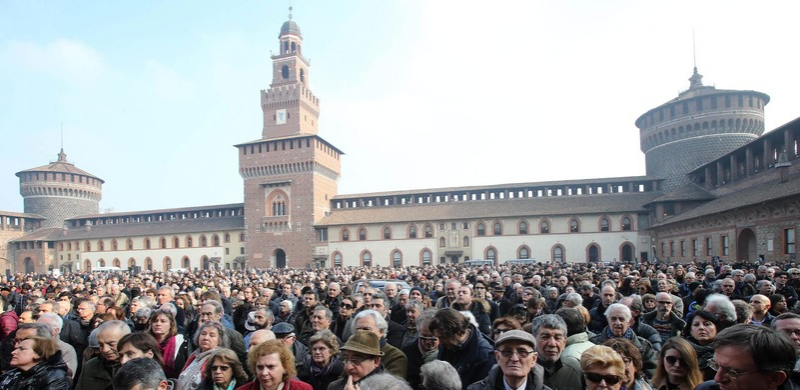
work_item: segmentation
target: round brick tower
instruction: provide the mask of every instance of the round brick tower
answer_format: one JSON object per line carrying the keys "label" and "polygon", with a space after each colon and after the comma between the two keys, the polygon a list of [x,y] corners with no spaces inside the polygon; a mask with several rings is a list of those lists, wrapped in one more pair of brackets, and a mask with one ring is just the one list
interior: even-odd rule
{"label": "round brick tower", "polygon": [[703,86],[702,77],[694,67],[694,72],[690,80],[690,87],[679,94],[677,98],[650,110],[638,118],[635,123],[640,130],[640,139],[641,149],[645,154],[647,175],[664,179],[661,189],[668,192],[689,183],[686,174],[692,170],[759,137],[764,132],[764,107],[769,101],[769,96],[761,92],[742,90],[719,90],[712,86]]}
{"label": "round brick tower", "polygon": [[78,168],[68,161],[62,148],[58,156],[58,160],[47,165],[18,172],[16,174],[20,179],[20,193],[24,199],[24,212],[40,215],[47,219],[42,223],[42,227],[63,227],[65,220],[76,216],[99,213],[99,203],[102,197],[102,188],[103,180]]}

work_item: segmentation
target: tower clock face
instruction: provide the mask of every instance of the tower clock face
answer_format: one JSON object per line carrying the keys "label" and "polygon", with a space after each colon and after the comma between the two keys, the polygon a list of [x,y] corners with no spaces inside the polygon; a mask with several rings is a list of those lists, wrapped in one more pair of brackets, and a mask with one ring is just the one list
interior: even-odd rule
{"label": "tower clock face", "polygon": [[287,114],[286,109],[280,109],[276,111],[276,123],[277,125],[281,125],[286,124],[287,120]]}

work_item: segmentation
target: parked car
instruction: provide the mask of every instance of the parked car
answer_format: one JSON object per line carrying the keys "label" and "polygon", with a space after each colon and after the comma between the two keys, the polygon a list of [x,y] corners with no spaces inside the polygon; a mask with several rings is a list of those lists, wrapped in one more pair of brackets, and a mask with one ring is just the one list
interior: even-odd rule
{"label": "parked car", "polygon": [[384,291],[384,287],[386,283],[392,282],[396,284],[399,291],[403,289],[410,289],[411,287],[408,283],[402,280],[394,279],[395,280],[387,279],[369,279],[367,280],[360,280],[350,284],[351,293],[355,292],[366,282],[370,287]]}

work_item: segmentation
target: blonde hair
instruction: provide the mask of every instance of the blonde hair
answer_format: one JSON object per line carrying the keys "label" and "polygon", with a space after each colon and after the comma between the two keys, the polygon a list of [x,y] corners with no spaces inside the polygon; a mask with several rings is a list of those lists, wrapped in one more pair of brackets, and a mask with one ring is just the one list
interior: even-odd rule
{"label": "blonde hair", "polygon": [[584,373],[593,368],[599,368],[603,369],[610,368],[614,370],[616,375],[623,376],[625,375],[625,365],[620,355],[613,349],[607,346],[601,345],[594,345],[582,353],[580,360],[580,365],[581,369]]}

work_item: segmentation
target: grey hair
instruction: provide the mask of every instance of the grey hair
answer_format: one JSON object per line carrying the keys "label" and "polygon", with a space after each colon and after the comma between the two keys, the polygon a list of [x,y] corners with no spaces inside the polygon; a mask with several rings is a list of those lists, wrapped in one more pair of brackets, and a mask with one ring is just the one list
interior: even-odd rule
{"label": "grey hair", "polygon": [[759,289],[764,285],[766,284],[770,284],[772,287],[772,283],[769,280],[763,279],[756,282],[756,288]]}
{"label": "grey hair", "polygon": [[113,388],[117,390],[131,390],[135,388],[148,389],[157,389],[162,381],[167,381],[166,377],[162,368],[155,360],[146,358],[137,358],[129,361],[118,369],[113,379]]}
{"label": "grey hair", "polygon": [[352,333],[355,334],[356,328],[356,323],[358,319],[363,318],[369,316],[373,317],[373,319],[378,329],[383,335],[387,334],[388,325],[386,320],[375,310],[364,310],[356,315],[354,320],[352,324]]}
{"label": "grey hair", "polygon": [[361,382],[359,384],[360,389],[365,390],[413,390],[406,381],[389,373],[384,372],[379,374],[371,375],[367,377]]}
{"label": "grey hair", "polygon": [[434,360],[421,366],[420,370],[422,382],[427,388],[441,390],[462,390],[462,385],[460,376],[453,366],[446,362],[438,360]]}
{"label": "grey hair", "polygon": [[46,323],[38,322],[33,322],[35,323],[19,324],[18,330],[30,329],[34,329],[37,336],[42,338],[53,339],[52,329],[50,325]]}
{"label": "grey hair", "polygon": [[547,290],[548,294],[554,291],[558,292],[558,289],[555,287],[551,287],[547,288]]}
{"label": "grey hair", "polygon": [[553,329],[562,331],[566,338],[568,331],[566,323],[563,318],[555,314],[546,314],[537,317],[533,320],[532,324],[531,333],[536,336],[540,328]]}
{"label": "grey hair", "polygon": [[226,336],[225,328],[220,322],[214,321],[207,321],[200,325],[194,335],[193,340],[194,344],[199,346],[199,337],[204,329],[210,327],[214,328],[218,331],[219,343],[218,347],[230,348],[229,340]]}
{"label": "grey hair", "polygon": [[704,308],[708,308],[712,303],[719,311],[720,313],[714,312],[715,315],[722,314],[726,317],[724,318],[719,318],[730,323],[736,323],[736,311],[734,306],[732,302],[725,296],[721,294],[712,294],[706,297]]}
{"label": "grey hair", "polygon": [[437,311],[437,308],[430,308],[423,311],[417,318],[416,323],[417,329],[423,327],[427,328],[429,324],[433,319]]}
{"label": "grey hair", "polygon": [[411,300],[406,304],[405,308],[408,310],[413,310],[421,313],[424,309],[424,306],[420,301],[416,300]]}
{"label": "grey hair", "polygon": [[755,282],[756,280],[756,275],[749,273],[744,275],[744,281],[750,283]]}
{"label": "grey hair", "polygon": [[54,329],[59,329],[59,332],[63,327],[63,319],[58,315],[54,313],[45,313],[39,316],[37,322],[42,321],[50,326]]}
{"label": "grey hair", "polygon": [[567,294],[564,300],[565,301],[569,301],[573,303],[577,306],[582,305],[583,301],[583,299],[581,295],[577,293],[571,293]]}
{"label": "grey hair", "polygon": [[126,322],[118,320],[114,320],[110,321],[103,322],[97,329],[99,334],[107,330],[112,330],[120,333],[121,336],[131,333],[130,327],[128,326]]}
{"label": "grey hair", "polygon": [[[332,320],[333,316],[333,315],[332,311],[323,305],[319,305],[314,308],[314,312],[323,311],[325,312],[325,316],[327,320]],[[270,313],[271,315],[271,310]]]}
{"label": "grey hair", "polygon": [[[206,300],[203,302],[203,306],[207,305],[211,305],[214,309],[214,313],[216,314],[220,314],[223,312],[223,308],[222,304],[218,301],[214,300]],[[202,310],[202,305],[201,308]]]}
{"label": "grey hair", "polygon": [[177,309],[175,305],[171,303],[165,303],[159,307],[159,310],[170,311],[174,318],[177,316]]}
{"label": "grey hair", "polygon": [[156,304],[156,301],[152,298],[146,295],[142,295],[144,296],[139,296],[137,299],[140,305],[142,305],[151,309],[155,308]]}
{"label": "grey hair", "polygon": [[628,321],[632,318],[632,314],[630,308],[629,308],[623,304],[617,303],[613,303],[606,309],[605,315],[608,320],[614,311],[622,312],[626,317]]}

